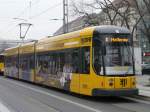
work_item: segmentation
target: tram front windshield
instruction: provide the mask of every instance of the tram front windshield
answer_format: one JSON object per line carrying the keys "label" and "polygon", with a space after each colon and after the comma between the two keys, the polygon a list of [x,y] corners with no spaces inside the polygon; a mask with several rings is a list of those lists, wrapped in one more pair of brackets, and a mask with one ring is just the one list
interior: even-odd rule
{"label": "tram front windshield", "polygon": [[110,35],[100,35],[95,37],[93,43],[93,49],[94,54],[93,58],[94,68],[95,72],[100,75],[100,74],[111,75],[133,75],[133,63],[132,56],[133,54],[130,40],[129,36],[131,35],[122,35],[116,34],[112,34]]}

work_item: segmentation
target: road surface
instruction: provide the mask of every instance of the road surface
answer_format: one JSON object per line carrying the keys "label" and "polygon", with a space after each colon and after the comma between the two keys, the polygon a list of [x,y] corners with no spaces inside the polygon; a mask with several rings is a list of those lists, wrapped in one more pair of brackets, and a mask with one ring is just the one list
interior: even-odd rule
{"label": "road surface", "polygon": [[36,85],[12,79],[1,77],[0,78],[0,112],[150,112],[150,101],[146,100],[141,100],[136,98],[120,97],[95,97],[97,98],[90,97],[80,96],[68,94],[57,90]]}

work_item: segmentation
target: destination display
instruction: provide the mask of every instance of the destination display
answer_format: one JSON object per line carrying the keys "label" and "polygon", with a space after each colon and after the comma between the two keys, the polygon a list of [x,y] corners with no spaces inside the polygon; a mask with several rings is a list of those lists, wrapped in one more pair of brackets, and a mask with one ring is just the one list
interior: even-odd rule
{"label": "destination display", "polygon": [[118,43],[123,42],[129,42],[129,39],[127,38],[114,37],[106,37],[105,41],[108,42]]}

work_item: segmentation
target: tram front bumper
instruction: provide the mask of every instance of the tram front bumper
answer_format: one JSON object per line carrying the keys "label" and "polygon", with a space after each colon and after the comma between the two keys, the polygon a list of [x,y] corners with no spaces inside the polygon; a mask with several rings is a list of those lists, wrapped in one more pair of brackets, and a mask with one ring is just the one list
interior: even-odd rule
{"label": "tram front bumper", "polygon": [[136,88],[132,89],[119,89],[115,90],[117,89],[112,90],[98,89],[93,89],[92,94],[94,96],[127,96],[134,95],[138,95],[138,89]]}

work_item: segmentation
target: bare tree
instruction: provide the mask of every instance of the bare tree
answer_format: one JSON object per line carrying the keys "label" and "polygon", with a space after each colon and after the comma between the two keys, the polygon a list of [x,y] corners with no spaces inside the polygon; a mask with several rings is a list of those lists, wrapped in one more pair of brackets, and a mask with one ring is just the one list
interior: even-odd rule
{"label": "bare tree", "polygon": [[[121,0],[120,3],[116,4],[112,4],[114,3],[112,2],[109,0],[108,0],[110,3],[112,7],[109,8],[111,8],[120,16],[122,20],[120,25],[122,26],[124,25],[129,29],[131,30],[132,34],[134,34],[134,32],[137,27],[137,26],[141,20],[144,15],[144,14],[140,16],[138,14],[134,6],[134,3],[133,2],[129,2],[129,0]],[[118,10],[118,8],[121,9],[123,8],[124,10],[122,11]]]}
{"label": "bare tree", "polygon": [[147,9],[147,11],[150,15],[150,0],[143,0],[144,3]]}
{"label": "bare tree", "polygon": [[[84,3],[84,5],[88,7],[92,7],[94,9],[99,10],[99,17],[97,17],[97,21],[95,18],[96,24],[96,25],[100,25],[102,21],[98,21],[101,20],[105,21],[102,23],[106,24],[115,25],[124,26],[131,30],[131,31],[133,34],[138,24],[142,18],[142,16],[137,16],[136,11],[132,11],[133,8],[131,8],[132,6],[131,2],[128,1],[130,0],[118,0],[117,2],[114,0],[115,1],[109,0],[94,0],[94,2],[92,4]],[[73,5],[74,9],[74,13],[75,12],[79,14],[83,14],[87,19],[86,23],[91,23],[88,25],[95,25],[94,22],[89,22],[92,20],[93,16],[90,16],[93,14],[90,14],[84,10],[80,8],[74,3]],[[132,22],[134,21],[133,25],[131,25],[131,20]],[[81,4],[83,5],[83,3]]]}
{"label": "bare tree", "polygon": [[73,12],[72,16],[78,16],[76,15],[81,16],[84,18],[84,23],[83,27],[90,26],[100,25],[99,24],[99,22],[97,20],[96,13],[92,12],[92,10],[88,11],[85,9],[84,10],[84,6],[91,8],[91,6],[89,6],[85,3],[86,4],[79,2],[79,4],[78,4],[72,0],[72,2],[71,6],[73,10]]}
{"label": "bare tree", "polygon": [[[142,33],[146,36],[150,44],[150,19],[149,21],[150,18],[150,6],[149,8],[150,4],[150,0],[143,0],[144,5],[143,3],[144,6],[142,7],[146,7],[145,11],[143,8],[140,8],[140,3],[139,5],[138,0],[134,0],[136,5],[136,8],[141,18],[142,22],[144,28],[142,28],[140,29]],[[147,22],[147,18],[148,16],[148,20]],[[147,23],[149,22],[149,26]]]}

